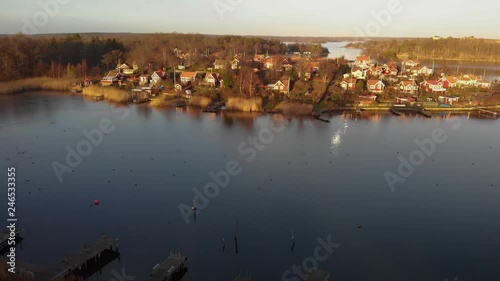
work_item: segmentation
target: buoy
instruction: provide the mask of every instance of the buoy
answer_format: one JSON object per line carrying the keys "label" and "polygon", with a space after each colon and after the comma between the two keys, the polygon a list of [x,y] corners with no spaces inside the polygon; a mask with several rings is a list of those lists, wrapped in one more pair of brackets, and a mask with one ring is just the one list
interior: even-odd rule
{"label": "buoy", "polygon": [[95,200],[94,202],[94,206],[95,204],[96,206],[100,204],[100,201],[99,200]]}

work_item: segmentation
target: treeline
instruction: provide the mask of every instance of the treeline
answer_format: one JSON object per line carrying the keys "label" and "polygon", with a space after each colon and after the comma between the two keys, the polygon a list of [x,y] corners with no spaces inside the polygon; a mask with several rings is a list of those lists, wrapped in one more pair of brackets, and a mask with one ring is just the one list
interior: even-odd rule
{"label": "treeline", "polygon": [[464,60],[473,61],[500,61],[500,45],[497,41],[484,39],[470,39],[449,38],[440,40],[426,39],[402,40],[380,40],[349,44],[348,47],[363,48],[366,54],[378,60],[393,60],[405,56],[410,58],[429,59]]}
{"label": "treeline", "polygon": [[135,62],[140,69],[157,69],[161,67],[170,68],[179,64],[183,64],[201,68],[212,67],[214,59],[231,59],[237,54],[249,57],[253,57],[255,53],[282,54],[289,52],[287,46],[276,39],[269,40],[239,36],[215,36],[195,34],[173,34],[139,34],[113,35],[113,37],[99,36],[62,35],[50,38],[19,35],[0,38],[0,81],[6,81],[32,77],[45,76],[57,78],[64,77],[81,77],[86,74],[90,76],[103,75],[107,70],[115,68],[116,64],[126,62],[130,64]]}
{"label": "treeline", "polygon": [[16,36],[0,38],[0,76],[0,81],[5,81],[32,77],[45,76],[56,78],[65,77],[71,78],[83,76],[85,73],[97,75],[101,73],[104,65],[103,58],[108,54],[119,52],[124,53],[125,49],[124,45],[113,39],[103,39],[95,37],[84,40],[78,35],[73,35],[56,38],[34,38],[21,35]]}

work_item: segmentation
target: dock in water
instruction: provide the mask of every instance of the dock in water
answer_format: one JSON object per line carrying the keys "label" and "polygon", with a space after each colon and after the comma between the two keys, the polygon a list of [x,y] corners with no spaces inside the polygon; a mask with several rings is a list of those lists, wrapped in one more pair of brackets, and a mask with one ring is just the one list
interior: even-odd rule
{"label": "dock in water", "polygon": [[153,269],[151,276],[150,281],[168,281],[179,280],[183,277],[187,270],[185,263],[187,257],[179,253],[173,253],[171,252],[169,257],[164,261],[160,264],[157,264]]}
{"label": "dock in water", "polygon": [[498,113],[494,111],[489,110],[481,108],[476,108],[475,110],[478,114],[489,115],[495,117],[499,114]]}
{"label": "dock in water", "polygon": [[401,116],[401,113],[393,108],[392,107],[390,111],[393,115],[397,116]]}
{"label": "dock in water", "polygon": [[[101,257],[106,255],[106,253],[111,252],[119,256],[118,247],[118,239],[105,236],[101,236],[101,238],[90,246],[87,246],[79,252],[66,257],[59,265],[48,271],[41,273],[35,273],[35,281],[58,281],[64,278],[70,274],[74,274],[82,276],[85,278],[89,276],[84,272],[94,271],[92,274],[97,271],[92,269],[98,266],[98,270],[105,264],[101,261]],[[115,249],[112,249],[114,245]]]}
{"label": "dock in water", "polygon": [[319,269],[315,268],[311,273],[310,272],[308,278],[304,281],[328,281],[330,277],[330,273],[326,271]]}

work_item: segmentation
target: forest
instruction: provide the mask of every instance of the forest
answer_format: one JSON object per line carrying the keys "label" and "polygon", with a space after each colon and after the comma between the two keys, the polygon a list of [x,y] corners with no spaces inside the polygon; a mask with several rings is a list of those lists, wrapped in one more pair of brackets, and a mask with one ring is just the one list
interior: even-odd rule
{"label": "forest", "polygon": [[374,40],[358,43],[351,43],[346,47],[359,48],[364,49],[366,54],[377,60],[386,61],[406,57],[410,58],[429,59],[440,59],[470,61],[489,61],[493,62],[500,61],[500,43],[494,40],[469,38],[465,39],[457,38],[448,38],[437,40],[430,39],[394,40]]}
{"label": "forest", "polygon": [[[148,34],[82,35],[60,35],[36,37],[27,36],[22,34],[0,38],[0,81],[8,81],[33,77],[45,76],[55,78],[71,78],[87,76],[103,76],[106,71],[115,67],[117,63],[135,63],[143,70],[164,67],[168,69],[179,64],[184,64],[203,69],[213,66],[214,59],[232,59],[236,53],[251,58],[255,53],[264,54],[285,54],[291,50],[278,39],[266,39],[254,37],[232,36],[220,36],[193,34],[183,34],[171,33],[169,34]],[[310,51],[314,55],[319,55],[326,51],[319,45],[296,44],[290,47],[295,51]]]}

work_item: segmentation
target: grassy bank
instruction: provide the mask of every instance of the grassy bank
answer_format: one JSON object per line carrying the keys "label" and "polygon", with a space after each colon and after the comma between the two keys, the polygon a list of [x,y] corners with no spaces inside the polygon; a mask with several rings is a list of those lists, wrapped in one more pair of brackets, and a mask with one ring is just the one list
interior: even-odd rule
{"label": "grassy bank", "polygon": [[126,103],[132,101],[132,94],[124,90],[119,89],[114,87],[103,87],[94,85],[94,86],[87,87],[83,89],[83,95],[92,98],[98,96],[103,96],[105,100],[113,102],[122,103]]}
{"label": "grassy bank", "polygon": [[27,79],[5,82],[0,83],[0,94],[6,95],[7,94],[16,94],[28,91],[38,91],[42,90],[51,91],[68,91],[74,88],[70,85],[79,80],[73,79],[66,79],[44,78],[31,78]]}
{"label": "grassy bank", "polygon": [[260,98],[245,98],[229,97],[227,102],[226,103],[226,109],[229,110],[235,111],[252,112],[262,111],[262,99]]}
{"label": "grassy bank", "polygon": [[273,110],[275,112],[284,113],[282,114],[291,115],[308,115],[312,114],[313,110],[313,105],[296,102],[285,102],[277,105]]}
{"label": "grassy bank", "polygon": [[196,107],[205,108],[212,104],[212,99],[208,97],[199,96],[195,96],[190,98],[188,104],[190,106]]}

